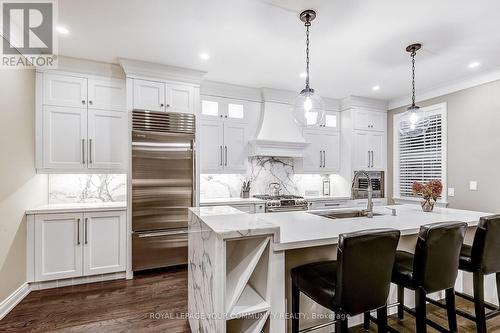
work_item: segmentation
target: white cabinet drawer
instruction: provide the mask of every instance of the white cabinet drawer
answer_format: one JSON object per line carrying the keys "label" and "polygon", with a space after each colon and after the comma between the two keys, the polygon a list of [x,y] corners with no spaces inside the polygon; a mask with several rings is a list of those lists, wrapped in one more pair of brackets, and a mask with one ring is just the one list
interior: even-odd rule
{"label": "white cabinet drawer", "polygon": [[348,204],[344,201],[312,201],[314,202],[309,202],[309,210],[326,209],[348,208]]}

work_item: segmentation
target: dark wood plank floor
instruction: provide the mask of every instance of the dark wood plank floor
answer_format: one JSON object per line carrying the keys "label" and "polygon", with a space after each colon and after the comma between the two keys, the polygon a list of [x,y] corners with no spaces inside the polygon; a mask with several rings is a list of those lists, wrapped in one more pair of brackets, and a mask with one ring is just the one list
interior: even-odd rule
{"label": "dark wood plank floor", "polygon": [[[0,332],[162,332],[177,333],[190,332],[187,320],[181,319],[160,317],[165,314],[184,314],[187,310],[187,271],[184,267],[154,272],[137,276],[132,280],[120,280],[32,292],[0,322]],[[395,318],[390,318],[390,325],[404,333],[414,332],[414,319],[407,315],[404,321],[398,322]],[[445,311],[428,305],[429,317],[445,325],[447,321]],[[459,317],[459,332],[476,332],[474,323]],[[488,322],[488,333],[500,332],[500,316]],[[473,311],[473,307],[457,298],[458,307]],[[364,331],[358,327],[350,329],[351,333]],[[376,332],[376,326],[372,325],[370,332]],[[158,317],[151,319],[151,313],[156,313]],[[429,327],[428,333],[437,332]]]}

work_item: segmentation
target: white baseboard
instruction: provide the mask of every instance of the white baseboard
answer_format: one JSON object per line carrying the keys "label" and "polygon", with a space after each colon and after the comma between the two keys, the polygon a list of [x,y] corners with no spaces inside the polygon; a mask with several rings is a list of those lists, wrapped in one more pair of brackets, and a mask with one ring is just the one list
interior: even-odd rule
{"label": "white baseboard", "polygon": [[0,320],[1,320],[20,302],[30,293],[31,289],[28,283],[26,282],[21,285],[21,286],[5,299],[0,303]]}

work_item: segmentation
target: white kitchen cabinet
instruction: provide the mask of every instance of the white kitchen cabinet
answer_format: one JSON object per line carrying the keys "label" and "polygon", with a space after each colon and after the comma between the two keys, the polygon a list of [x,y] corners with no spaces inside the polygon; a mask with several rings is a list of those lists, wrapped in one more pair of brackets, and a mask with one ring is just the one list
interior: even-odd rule
{"label": "white kitchen cabinet", "polygon": [[378,112],[367,110],[356,110],[353,112],[354,116],[354,129],[361,130],[385,131],[386,125],[386,114],[383,112]]}
{"label": "white kitchen cabinet", "polygon": [[246,164],[245,162],[248,157],[246,130],[246,124],[236,123],[229,121],[224,121],[224,169],[229,172],[238,172],[246,170]]}
{"label": "white kitchen cabinet", "polygon": [[119,211],[85,212],[43,214],[37,214],[29,220],[28,233],[28,241],[32,240],[34,244],[28,246],[34,250],[28,252],[28,265],[34,265],[27,270],[35,272],[33,278],[34,282],[71,278],[126,271],[126,210],[117,210]]}
{"label": "white kitchen cabinet", "polygon": [[383,170],[385,166],[384,159],[385,161],[385,133],[381,132],[364,131],[356,130],[354,133],[354,145],[353,162],[354,170],[373,170],[371,169]]}
{"label": "white kitchen cabinet", "polygon": [[199,130],[198,147],[200,154],[200,164],[201,172],[214,172],[222,170],[224,166],[223,162],[224,158],[223,136],[224,126],[223,122],[219,121],[218,119],[212,120],[203,119],[199,123],[200,127]]}
{"label": "white kitchen cabinet", "polygon": [[338,132],[330,131],[325,131],[322,136],[323,163],[322,167],[324,171],[330,173],[338,172],[340,168],[340,137]]}
{"label": "white kitchen cabinet", "polygon": [[200,169],[202,173],[221,172],[221,171],[238,173],[246,171],[246,165],[248,157],[247,146],[249,125],[247,121],[246,110],[245,104],[241,102],[223,98],[203,98],[200,120],[199,141],[200,157]]}
{"label": "white kitchen cabinet", "polygon": [[161,82],[145,80],[134,79],[133,84],[133,108],[138,109],[154,111],[165,111],[166,107],[165,94],[166,90],[165,83]]}
{"label": "white kitchen cabinet", "polygon": [[92,78],[88,80],[88,104],[89,108],[105,110],[126,111],[126,92],[124,80],[106,79],[98,79]]}
{"label": "white kitchen cabinet", "polygon": [[35,218],[35,234],[34,241],[35,255],[34,262],[35,280],[42,281],[69,278],[81,276],[83,271],[82,260],[82,242],[83,222],[81,213],[69,213],[67,214],[59,214],[37,215]]}
{"label": "white kitchen cabinet", "polygon": [[126,138],[127,120],[126,113],[114,111],[89,109],[88,112],[88,167],[92,169],[117,170],[125,170],[126,166]]}
{"label": "white kitchen cabinet", "polygon": [[187,113],[194,113],[194,88],[191,86],[171,83],[167,83],[166,88],[166,107],[167,105],[166,111],[172,112]]}
{"label": "white kitchen cabinet", "polygon": [[43,79],[43,83],[42,87],[43,91],[43,104],[46,105],[60,106],[81,108],[82,107],[86,107],[87,101],[87,79],[83,77],[45,73]]}
{"label": "white kitchen cabinet", "polygon": [[84,250],[83,255],[83,275],[90,275],[103,274],[122,271],[126,270],[126,213],[123,211],[112,211],[110,212],[90,212],[84,214],[83,246]]}
{"label": "white kitchen cabinet", "polygon": [[43,167],[50,169],[81,170],[87,168],[87,110],[84,108],[78,108],[51,106],[43,106],[43,135],[42,139],[43,161]]}
{"label": "white kitchen cabinet", "polygon": [[294,165],[298,173],[333,173],[338,172],[340,165],[340,139],[339,132],[330,128],[307,128],[303,130],[303,135],[305,139],[309,144],[303,152],[303,157],[294,161]]}

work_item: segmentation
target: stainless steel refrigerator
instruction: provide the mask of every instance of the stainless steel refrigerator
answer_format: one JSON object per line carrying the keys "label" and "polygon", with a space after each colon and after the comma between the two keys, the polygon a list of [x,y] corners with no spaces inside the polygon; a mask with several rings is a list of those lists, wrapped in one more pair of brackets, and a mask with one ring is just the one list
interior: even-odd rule
{"label": "stainless steel refrigerator", "polygon": [[187,263],[187,230],[188,208],[195,205],[196,178],[195,173],[195,116],[191,114],[134,110],[132,116],[132,227],[133,231],[132,244],[132,267],[134,271],[177,265]]}

